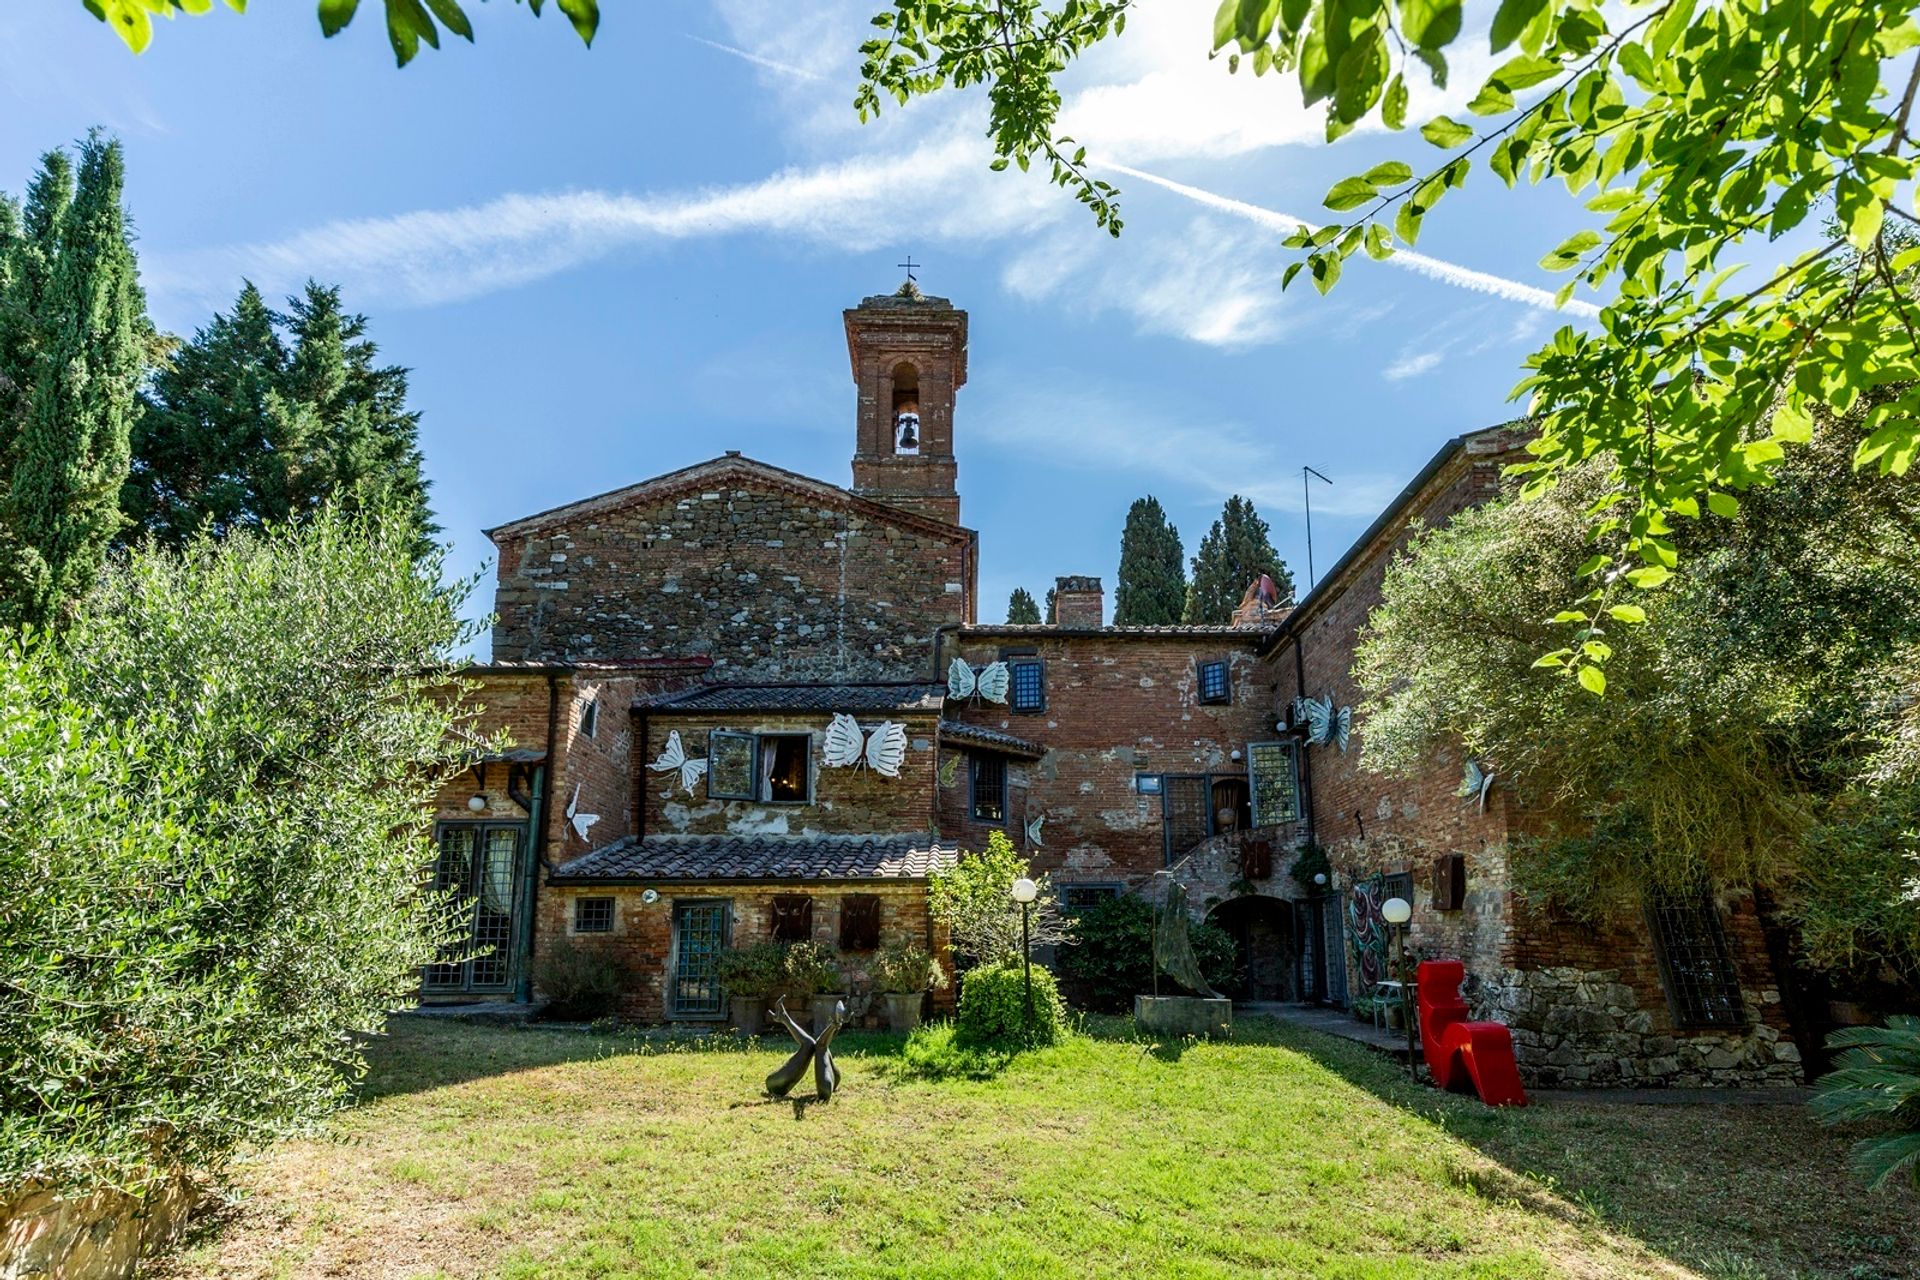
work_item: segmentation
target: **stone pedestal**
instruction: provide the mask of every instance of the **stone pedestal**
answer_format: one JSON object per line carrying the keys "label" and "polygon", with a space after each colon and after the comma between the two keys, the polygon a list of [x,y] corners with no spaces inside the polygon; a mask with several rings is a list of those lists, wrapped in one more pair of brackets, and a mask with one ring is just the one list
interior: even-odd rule
{"label": "stone pedestal", "polygon": [[1172,1036],[1226,1037],[1231,1035],[1232,1019],[1232,1002],[1226,998],[1160,997],[1141,995],[1135,999],[1135,1019],[1139,1029],[1150,1034]]}

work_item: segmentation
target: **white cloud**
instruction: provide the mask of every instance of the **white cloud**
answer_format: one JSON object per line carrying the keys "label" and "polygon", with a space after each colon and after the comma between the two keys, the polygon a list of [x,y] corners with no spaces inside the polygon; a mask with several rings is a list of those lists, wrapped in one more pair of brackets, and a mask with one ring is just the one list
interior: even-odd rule
{"label": "white cloud", "polygon": [[1383,376],[1389,380],[1402,380],[1420,375],[1439,366],[1444,358],[1444,352],[1439,349],[1413,353],[1405,353],[1383,371]]}

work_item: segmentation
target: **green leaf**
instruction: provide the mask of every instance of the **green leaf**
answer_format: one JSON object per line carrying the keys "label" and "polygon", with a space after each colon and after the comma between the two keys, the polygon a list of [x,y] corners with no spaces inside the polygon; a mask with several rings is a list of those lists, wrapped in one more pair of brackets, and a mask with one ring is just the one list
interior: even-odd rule
{"label": "green leaf", "polygon": [[1532,668],[1558,668],[1564,666],[1567,660],[1572,654],[1572,649],[1561,649],[1541,656],[1533,662]]}
{"label": "green leaf", "polygon": [[[1335,116],[1344,124],[1354,124],[1366,116],[1378,100],[1389,71],[1389,59],[1381,29],[1376,26],[1367,28],[1338,59],[1335,80]],[[1329,129],[1329,142],[1335,136]]]}
{"label": "green leaf", "polygon": [[1215,12],[1213,27],[1213,50],[1217,51],[1237,41],[1238,19],[1240,7],[1239,0],[1223,0]]}
{"label": "green leaf", "polygon": [[1401,29],[1406,38],[1419,48],[1435,50],[1444,48],[1459,35],[1462,22],[1462,0],[1402,0],[1400,7]]}
{"label": "green leaf", "polygon": [[1562,65],[1554,60],[1523,53],[1504,64],[1490,75],[1489,82],[1498,84],[1511,91],[1518,91],[1561,75]]}
{"label": "green leaf", "polygon": [[95,9],[96,15],[107,21],[134,54],[142,53],[149,45],[152,33],[151,21],[144,7],[135,0],[111,0],[106,4],[104,14]]}
{"label": "green leaf", "polygon": [[1393,255],[1393,247],[1388,229],[1383,223],[1372,223],[1367,228],[1365,240],[1366,251],[1372,259],[1383,260]]}
{"label": "green leaf", "polygon": [[1629,624],[1644,624],[1647,620],[1646,610],[1641,606],[1629,604],[1621,604],[1608,607],[1607,613],[1617,621]]}
{"label": "green leaf", "polygon": [[1318,291],[1324,296],[1338,282],[1342,268],[1342,259],[1338,253],[1321,252],[1313,255],[1309,260],[1313,281]]}
{"label": "green leaf", "polygon": [[471,42],[474,38],[471,24],[456,0],[424,0],[435,17],[450,30]]}
{"label": "green leaf", "polygon": [[1577,679],[1582,687],[1596,696],[1604,695],[1607,683],[1605,673],[1597,666],[1585,665],[1578,668]]}
{"label": "green leaf", "polygon": [[1513,93],[1490,79],[1467,105],[1469,111],[1477,115],[1498,115],[1512,110],[1516,104]]}
{"label": "green leaf", "polygon": [[1347,211],[1379,196],[1379,189],[1365,177],[1348,177],[1335,184],[1323,200],[1323,206],[1335,211]]}
{"label": "green leaf", "polygon": [[1601,236],[1591,229],[1583,229],[1571,236],[1553,251],[1541,259],[1540,266],[1548,271],[1560,271],[1569,269],[1577,265],[1585,253],[1601,243]]}
{"label": "green leaf", "polygon": [[1656,589],[1667,583],[1674,576],[1668,567],[1655,565],[1637,568],[1629,571],[1624,575],[1627,582],[1637,588],[1644,590]]}
{"label": "green leaf", "polygon": [[1396,214],[1394,228],[1395,234],[1405,243],[1410,246],[1416,244],[1424,216],[1425,208],[1412,198],[1402,202]]}
{"label": "green leaf", "polygon": [[1387,161],[1370,168],[1363,176],[1364,180],[1378,187],[1396,186],[1411,180],[1414,175],[1410,166],[1400,161]]}
{"label": "green leaf", "polygon": [[556,0],[562,13],[567,16],[575,31],[586,45],[590,47],[596,34],[600,18],[598,0]]}
{"label": "green leaf", "polygon": [[1401,129],[1405,126],[1408,92],[1403,76],[1396,72],[1387,85],[1382,104],[1382,121],[1389,128],[1395,130]]}
{"label": "green leaf", "polygon": [[1712,513],[1721,517],[1731,519],[1738,515],[1740,508],[1738,501],[1731,495],[1718,491],[1707,494],[1707,505]]}
{"label": "green leaf", "polygon": [[1448,149],[1461,145],[1474,136],[1474,130],[1468,126],[1455,121],[1444,115],[1433,118],[1420,131],[1425,139],[1437,147]]}
{"label": "green leaf", "polygon": [[1522,32],[1535,17],[1547,9],[1549,0],[1503,0],[1493,19],[1490,34],[1492,52],[1498,53],[1518,40]]}

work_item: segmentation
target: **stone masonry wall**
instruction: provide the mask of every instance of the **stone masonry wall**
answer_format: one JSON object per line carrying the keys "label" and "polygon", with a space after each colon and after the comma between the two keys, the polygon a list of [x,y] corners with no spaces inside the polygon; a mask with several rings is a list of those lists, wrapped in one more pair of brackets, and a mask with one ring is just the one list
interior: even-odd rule
{"label": "stone masonry wall", "polygon": [[[1039,629],[1017,635],[964,633],[956,651],[977,667],[1000,657],[1002,649],[1031,648],[1046,662],[1047,706],[1031,715],[989,703],[949,704],[948,718],[993,728],[1046,745],[1046,754],[1036,761],[1011,760],[1008,834],[1055,883],[1116,882],[1137,890],[1166,865],[1161,797],[1136,792],[1136,774],[1212,773],[1245,777],[1245,762],[1231,757],[1251,742],[1273,739],[1274,668],[1254,657],[1259,632],[1240,638],[1130,635],[1122,632],[1049,636]],[[963,761],[940,791],[942,835],[970,849],[983,846],[989,826],[968,819],[968,771]],[[1224,658],[1231,663],[1232,701],[1227,705],[1201,705],[1197,696],[1198,662]],[[1044,815],[1043,846],[1027,850],[1025,823]]]}
{"label": "stone masonry wall", "polygon": [[837,503],[765,482],[753,472],[732,472],[705,479],[692,489],[657,495],[500,535],[493,656],[498,660],[710,656],[715,680],[898,679],[925,676],[934,627],[967,621],[971,604],[973,535],[967,530],[901,517],[853,498]]}
{"label": "stone masonry wall", "polygon": [[[948,944],[945,928],[934,924],[927,911],[924,881],[870,881],[805,885],[718,882],[696,886],[660,886],[657,902],[643,903],[644,886],[549,886],[542,894],[539,911],[538,949],[545,956],[564,938],[575,945],[614,955],[627,975],[628,984],[620,1015],[633,1021],[656,1022],[668,1019],[667,996],[674,954],[673,904],[685,900],[727,900],[731,906],[730,946],[740,947],[769,938],[771,899],[778,894],[805,893],[813,896],[813,939],[838,951],[841,901],[850,894],[875,894],[881,898],[880,945],[913,944],[944,957]],[[616,917],[612,934],[574,934],[574,901],[583,897],[613,897]],[[849,995],[864,996],[870,992],[869,968],[875,953],[839,953],[839,962],[849,981]],[[936,1008],[952,1007],[952,983],[934,995]],[[849,1007],[859,1018],[870,1018],[864,1000],[854,1000]],[[790,1000],[789,1006],[804,1023],[803,1004]]]}

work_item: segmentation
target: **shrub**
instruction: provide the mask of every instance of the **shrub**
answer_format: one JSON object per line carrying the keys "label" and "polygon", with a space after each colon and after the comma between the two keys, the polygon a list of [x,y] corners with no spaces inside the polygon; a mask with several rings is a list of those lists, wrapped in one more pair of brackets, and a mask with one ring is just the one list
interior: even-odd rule
{"label": "shrub", "polygon": [[1009,1047],[962,1043],[954,1023],[944,1021],[919,1027],[907,1036],[899,1057],[897,1069],[901,1075],[936,1081],[954,1079],[986,1080],[998,1075],[1012,1059],[1014,1051]]}
{"label": "shrub", "polygon": [[[954,950],[967,958],[985,964],[1021,959],[1023,911],[1011,898],[1011,885],[1029,872],[1028,861],[1019,855],[1004,832],[991,832],[985,851],[962,852],[953,868],[934,874],[929,882],[929,908],[935,919],[947,925]],[[1031,944],[1036,947],[1072,942],[1071,929],[1058,913],[1046,876],[1034,877],[1040,890],[1030,910]]]}
{"label": "shrub", "polygon": [[[1122,1013],[1131,1009],[1134,996],[1153,990],[1152,937],[1154,913],[1152,905],[1138,895],[1125,895],[1104,901],[1079,913],[1074,922],[1079,944],[1059,953],[1057,965],[1062,975],[1083,993],[1090,1008]],[[1203,974],[1215,988],[1232,981],[1237,952],[1231,935],[1217,926],[1204,923],[1192,926],[1189,937]]]}
{"label": "shrub", "polygon": [[762,941],[743,948],[724,950],[717,959],[717,977],[730,996],[764,999],[782,988],[786,980],[787,948],[778,942]]}
{"label": "shrub", "polygon": [[614,1013],[620,996],[626,985],[626,973],[616,959],[599,948],[579,945],[569,939],[561,939],[539,963],[535,976],[537,987],[550,999],[542,1013],[543,1018],[560,1021],[594,1022]]}
{"label": "shrub", "polygon": [[1028,1021],[1024,968],[1019,962],[979,966],[968,971],[962,981],[956,1025],[956,1043],[965,1046],[1033,1046],[1054,1044],[1061,1036],[1065,1013],[1053,975],[1041,966],[1032,967],[1032,1015]]}
{"label": "shrub", "polygon": [[364,1068],[358,1041],[413,997],[421,966],[453,935],[440,899],[420,890],[435,769],[457,767],[459,703],[450,660],[466,637],[457,617],[463,592],[441,588],[438,558],[416,562],[413,530],[388,522],[360,528],[324,513],[302,530],[195,542],[179,554],[140,550],[110,570],[59,644],[10,638],[0,647],[0,982],[0,1185],[41,1177],[69,1189],[142,1182],[158,1167],[218,1168],[235,1150],[307,1124],[341,1101]]}
{"label": "shrub", "polygon": [[797,994],[822,994],[844,991],[846,980],[835,959],[835,953],[822,944],[810,941],[793,944],[785,948],[783,969],[786,989]]}
{"label": "shrub", "polygon": [[896,944],[881,950],[872,967],[875,990],[887,994],[917,994],[947,986],[947,975],[934,957],[924,949],[911,945]]}
{"label": "shrub", "polygon": [[1837,1068],[1819,1081],[1811,1104],[1817,1116],[1828,1124],[1883,1120],[1890,1126],[1886,1133],[1860,1141],[1853,1149],[1855,1169],[1874,1190],[1903,1175],[1920,1189],[1920,1016],[1894,1015],[1884,1027],[1851,1027],[1832,1034],[1827,1047],[1843,1050],[1835,1060]]}

